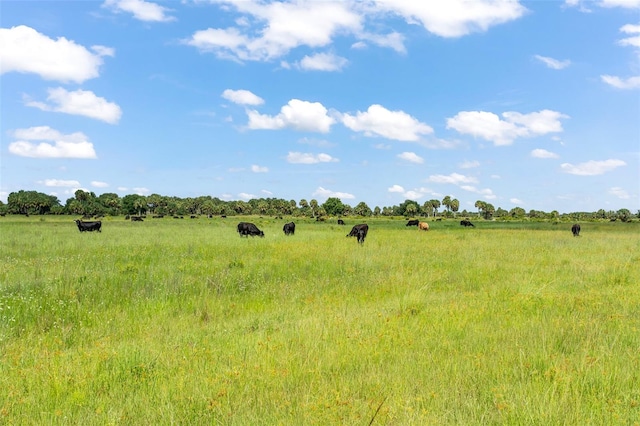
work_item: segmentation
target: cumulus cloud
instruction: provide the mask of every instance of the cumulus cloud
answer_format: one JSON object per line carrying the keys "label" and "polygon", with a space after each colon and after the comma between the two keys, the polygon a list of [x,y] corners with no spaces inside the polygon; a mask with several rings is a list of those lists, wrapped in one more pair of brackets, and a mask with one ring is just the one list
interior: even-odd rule
{"label": "cumulus cloud", "polygon": [[110,9],[116,13],[123,12],[131,13],[138,20],[149,22],[167,22],[175,20],[175,18],[167,14],[170,10],[158,4],[141,0],[105,0],[103,7]]}
{"label": "cumulus cloud", "polygon": [[60,87],[56,88],[49,88],[47,100],[50,103],[28,100],[24,103],[28,106],[35,107],[45,111],[63,112],[68,114],[85,116],[103,121],[112,124],[116,124],[119,120],[122,114],[120,107],[116,104],[97,96],[92,91],[78,90],[70,92]]}
{"label": "cumulus cloud", "polygon": [[402,194],[403,198],[412,200],[416,201],[428,195],[436,195],[431,189],[423,187],[417,188],[412,189],[414,190],[406,190],[401,186],[396,184],[391,187],[387,189],[388,192]]}
{"label": "cumulus cloud", "polygon": [[509,200],[512,204],[521,205],[525,203],[521,200],[517,198],[509,198],[511,199]]}
{"label": "cumulus cloud", "polygon": [[535,58],[546,65],[547,67],[552,69],[559,70],[563,69],[567,67],[571,64],[571,60],[559,60],[549,57],[538,55],[534,55]]}
{"label": "cumulus cloud", "polygon": [[559,158],[559,155],[555,153],[548,151],[544,149],[535,149],[530,152],[531,157],[537,158],[548,159],[552,159]]}
{"label": "cumulus cloud", "polygon": [[338,162],[339,160],[329,155],[324,153],[316,154],[296,152],[289,152],[286,158],[287,162],[295,164],[312,164],[332,162]]}
{"label": "cumulus cloud", "polygon": [[584,176],[589,176],[600,175],[612,171],[619,167],[626,166],[625,161],[614,159],[607,159],[609,160],[597,161],[590,161],[574,165],[569,163],[564,163],[560,166],[562,171],[569,174]]}
{"label": "cumulus cloud", "polygon": [[267,167],[255,165],[252,165],[251,167],[251,171],[255,173],[266,173],[270,170]]}
{"label": "cumulus cloud", "polygon": [[402,153],[397,155],[397,157],[403,160],[414,163],[418,164],[422,164],[424,163],[424,159],[413,152],[404,152]]}
{"label": "cumulus cloud", "polygon": [[[382,15],[394,15],[400,17],[410,24],[421,24],[427,31],[442,37],[459,37],[473,33],[487,31],[490,27],[518,19],[528,10],[516,1],[474,0],[472,8],[467,0],[448,0],[434,8],[430,3],[411,0],[375,0],[368,2],[348,2],[304,1],[278,2],[216,0],[221,9],[242,15],[236,20],[236,25],[225,28],[209,28],[195,32],[183,42],[204,52],[210,52],[221,58],[242,61],[268,61],[283,57],[296,48],[302,46],[313,49],[329,46],[340,36],[348,36],[357,39],[351,44],[355,48],[363,48],[367,43],[389,48],[401,53],[406,51],[403,35],[395,31],[388,33],[380,31],[381,26],[377,22]],[[318,58],[313,58],[311,67],[318,67]],[[321,60],[322,68],[327,66],[326,60]],[[334,62],[330,62],[332,68],[338,65]],[[288,63],[282,62],[283,67],[288,67]]]}
{"label": "cumulus cloud", "polygon": [[[79,132],[66,135],[58,131],[47,126],[41,126],[22,129],[14,130],[13,135],[16,141],[9,144],[9,152],[15,155],[34,158],[72,158],[93,159],[97,158],[93,145],[83,133]],[[45,141],[36,144],[30,141]]]}
{"label": "cumulus cloud", "polygon": [[333,191],[322,187],[318,187],[313,193],[312,196],[319,198],[324,198],[324,199],[332,197],[342,199],[340,200],[347,199],[354,199],[355,197],[353,194],[342,192]]}
{"label": "cumulus cloud", "polygon": [[38,182],[48,187],[65,187],[78,188],[81,186],[79,181],[75,180],[70,180],[50,179],[46,179],[43,181]]}
{"label": "cumulus cloud", "polygon": [[31,73],[36,74],[46,80],[81,83],[89,79],[98,77],[100,67],[103,63],[102,56],[113,56],[113,49],[102,46],[96,46],[92,48],[95,53],[90,52],[87,48],[63,37],[52,39],[27,26],[22,25],[10,28],[0,28],[0,74],[10,72]]}
{"label": "cumulus cloud", "polygon": [[613,187],[608,190],[609,194],[613,195],[621,199],[629,199],[631,198],[627,191],[620,187]]}
{"label": "cumulus cloud", "polygon": [[477,161],[465,161],[459,164],[458,163],[458,167],[462,169],[466,169],[475,168],[480,166],[480,163]]}
{"label": "cumulus cloud", "polygon": [[222,97],[234,103],[244,105],[260,105],[264,103],[264,100],[258,96],[247,90],[235,90],[227,89],[222,93]]}
{"label": "cumulus cloud", "polygon": [[238,194],[238,197],[243,200],[250,200],[255,198],[257,197],[253,194],[242,192]]}
{"label": "cumulus cloud", "polygon": [[497,197],[490,188],[480,189],[472,185],[461,185],[460,188],[466,191],[470,192],[475,193],[481,196],[485,199],[490,200],[496,199]]}
{"label": "cumulus cloud", "polygon": [[300,131],[305,131],[327,133],[335,122],[335,119],[329,116],[327,110],[321,103],[304,101],[296,99],[291,99],[286,106],[282,107],[280,113],[274,116],[265,115],[253,110],[247,111],[249,120],[248,127],[251,129],[263,129],[274,130],[278,129],[289,128]]}
{"label": "cumulus cloud", "polygon": [[[250,18],[242,21],[238,27],[220,28],[209,28],[205,30],[196,31],[185,43],[205,52],[211,52],[224,59],[267,61],[282,57],[296,47],[303,46],[318,48],[330,45],[337,34],[346,34],[360,31],[362,26],[361,16],[350,9],[348,3],[338,2],[280,2],[266,3],[255,1],[245,1],[239,2],[222,0],[223,7],[228,10],[232,8]],[[249,27],[248,22],[255,23],[256,27]]]}
{"label": "cumulus cloud", "polygon": [[452,173],[448,175],[437,174],[439,175],[431,175],[426,181],[437,183],[443,183],[459,185],[470,183],[477,183],[477,179],[471,176],[467,176],[457,173]]}
{"label": "cumulus cloud", "polygon": [[306,55],[300,61],[295,64],[297,68],[309,71],[339,71],[347,65],[348,61],[344,58],[331,53],[318,53],[310,56]]}
{"label": "cumulus cloud", "polygon": [[341,115],[342,123],[348,128],[356,132],[361,132],[368,136],[381,136],[389,139],[403,141],[416,141],[420,139],[421,135],[425,135],[433,133],[433,129],[429,126],[419,121],[410,115],[402,111],[391,111],[380,105],[375,104],[370,106],[366,112],[358,112],[354,115],[346,113]]}
{"label": "cumulus cloud", "polygon": [[527,9],[516,1],[475,0],[471,3],[464,0],[449,0],[439,3],[437,8],[429,2],[410,0],[375,0],[375,5],[381,10],[391,12],[401,16],[409,23],[421,23],[427,31],[442,37],[460,37],[473,33],[485,31],[494,26],[518,19],[526,13]]}
{"label": "cumulus cloud", "polygon": [[551,110],[543,110],[527,114],[516,112],[504,112],[501,118],[494,113],[482,111],[464,111],[451,118],[447,118],[447,128],[451,128],[463,134],[467,134],[493,142],[495,146],[511,145],[515,139],[523,137],[534,137],[563,131],[561,120],[569,117],[567,115]]}
{"label": "cumulus cloud", "polygon": [[640,76],[631,77],[627,78],[621,78],[616,76],[606,75],[602,75],[601,80],[605,83],[611,86],[616,88],[625,90],[634,89],[640,88]]}
{"label": "cumulus cloud", "polygon": [[97,188],[105,188],[109,186],[109,184],[105,182],[97,181],[92,181],[91,180],[90,185]]}
{"label": "cumulus cloud", "polygon": [[620,28],[620,31],[627,34],[632,34],[632,36],[619,40],[618,44],[622,46],[630,46],[640,48],[640,25],[627,24]]}

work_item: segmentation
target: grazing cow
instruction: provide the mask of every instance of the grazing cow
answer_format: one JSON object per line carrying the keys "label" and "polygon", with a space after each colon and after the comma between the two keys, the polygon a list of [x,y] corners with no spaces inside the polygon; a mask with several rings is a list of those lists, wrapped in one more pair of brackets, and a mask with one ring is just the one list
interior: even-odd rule
{"label": "grazing cow", "polygon": [[138,221],[142,222],[143,220],[144,219],[140,216],[131,216],[130,219],[133,223],[133,221]]}
{"label": "grazing cow", "polygon": [[338,219],[337,223],[339,224],[337,225],[345,225],[345,223],[342,219]]}
{"label": "grazing cow", "polygon": [[426,222],[419,222],[418,227],[419,230],[422,230],[429,231],[429,224]]}
{"label": "grazing cow", "polygon": [[287,235],[294,235],[295,231],[295,223],[293,222],[289,222],[291,223],[286,223],[283,227],[284,234]]}
{"label": "grazing cow", "polygon": [[576,223],[576,224],[573,225],[571,229],[572,231],[573,236],[575,237],[579,236],[580,230],[581,230],[580,225]]}
{"label": "grazing cow", "polygon": [[360,224],[353,226],[349,234],[347,234],[347,237],[357,237],[357,240],[359,244],[363,244],[368,232],[368,225],[366,224]]}
{"label": "grazing cow", "polygon": [[264,237],[263,231],[259,230],[255,224],[246,222],[240,222],[237,226],[237,230],[241,237],[244,236],[248,237],[249,235],[253,237],[253,236],[257,236]]}
{"label": "grazing cow", "polygon": [[467,227],[472,226],[470,227],[475,227],[475,226],[470,220],[466,219],[462,220],[460,222],[461,227],[462,226]]}
{"label": "grazing cow", "polygon": [[76,223],[80,232],[88,231],[89,232],[96,231],[101,232],[101,221],[89,221],[75,220]]}
{"label": "grazing cow", "polygon": [[409,220],[405,226],[418,226],[419,222],[419,220]]}

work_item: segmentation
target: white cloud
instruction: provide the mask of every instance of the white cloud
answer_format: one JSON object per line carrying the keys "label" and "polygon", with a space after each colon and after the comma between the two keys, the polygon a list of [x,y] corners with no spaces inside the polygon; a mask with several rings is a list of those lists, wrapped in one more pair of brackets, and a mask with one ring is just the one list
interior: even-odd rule
{"label": "white cloud", "polygon": [[234,103],[244,105],[260,105],[264,103],[264,100],[258,96],[247,90],[235,90],[227,89],[222,93],[222,97]]}
{"label": "white cloud", "polygon": [[402,153],[397,155],[397,157],[403,160],[414,163],[418,164],[422,164],[424,163],[424,159],[413,152],[404,152]]}
{"label": "white cloud", "polygon": [[8,29],[0,27],[0,74],[9,72],[34,73],[46,80],[52,80],[81,83],[85,81],[99,76],[99,68],[103,64],[102,55],[113,56],[113,49],[95,45],[94,49],[98,54],[93,54],[87,49],[71,40],[61,37],[55,40],[48,37],[27,26],[22,25]]}
{"label": "white cloud", "polygon": [[625,79],[615,76],[605,75],[601,76],[602,81],[609,85],[619,89],[627,90],[630,89],[635,89],[640,88],[640,76],[630,77]]}
{"label": "white cloud", "polygon": [[629,199],[631,198],[627,191],[620,187],[613,187],[608,190],[609,194],[613,195],[621,199]]}
{"label": "white cloud", "polygon": [[[67,135],[61,133],[47,126],[41,126],[24,129],[19,129],[13,132],[13,136],[18,140],[9,144],[9,152],[15,155],[36,158],[72,158],[95,159],[97,157],[92,144],[83,133],[79,132]],[[29,141],[46,141],[36,145]]]}
{"label": "white cloud", "polygon": [[42,102],[28,100],[24,103],[28,106],[35,107],[45,111],[63,112],[68,114],[85,116],[103,121],[112,124],[116,124],[119,120],[122,114],[120,107],[116,103],[109,102],[90,91],[78,90],[70,92],[61,87],[48,89],[48,98],[49,104]]}
{"label": "white cloud", "polygon": [[458,167],[462,169],[466,169],[475,168],[480,166],[480,163],[477,161],[465,161],[459,164],[458,163]]}
{"label": "white cloud", "polygon": [[419,121],[410,115],[402,111],[391,111],[380,105],[375,104],[370,106],[366,112],[362,112],[358,111],[355,116],[347,113],[340,115],[344,125],[353,131],[358,132],[362,132],[367,136],[381,136],[388,139],[404,141],[416,141],[420,139],[421,135],[432,134],[434,130],[429,126]]}
{"label": "white cloud", "polygon": [[133,14],[134,17],[139,20],[149,22],[167,22],[175,20],[175,18],[166,14],[171,11],[170,10],[158,4],[141,0],[105,0],[102,6],[111,9],[115,12],[127,12]]}
{"label": "white cloud", "polygon": [[461,185],[460,188],[466,191],[475,193],[483,197],[488,200],[492,200],[497,198],[497,197],[493,192],[492,190],[487,188],[483,189],[479,189],[472,185]]}
{"label": "white cloud", "polygon": [[325,133],[329,132],[331,125],[335,123],[335,120],[327,114],[327,110],[321,103],[315,102],[302,101],[297,99],[291,99],[286,106],[282,107],[280,113],[275,116],[263,115],[254,110],[247,111],[249,119],[248,127],[251,129],[266,129],[273,130],[286,128],[290,128],[300,131],[307,131]]}
{"label": "white cloud", "polygon": [[626,165],[625,161],[614,159],[610,159],[602,161],[595,161],[593,160],[575,165],[568,163],[564,163],[560,166],[562,171],[569,174],[584,176],[600,175]]}
{"label": "white cloud", "polygon": [[509,200],[512,204],[521,205],[525,203],[521,200],[517,198],[509,198],[511,199]]}
{"label": "white cloud", "polygon": [[353,199],[356,197],[352,194],[343,192],[338,192],[323,188],[324,187],[319,187],[313,192],[312,196],[319,198],[328,198],[332,197],[342,199],[340,200],[347,199]]}
{"label": "white cloud", "polygon": [[591,12],[591,10],[585,7],[584,4],[595,5],[606,8],[619,7],[632,9],[635,8],[640,8],[640,0],[601,0],[595,2],[591,0],[587,1],[581,0],[565,0],[565,4],[569,6],[579,7],[582,11],[587,12]]}
{"label": "white cloud", "polygon": [[439,175],[431,175],[426,181],[437,183],[443,183],[459,185],[467,183],[477,183],[477,179],[475,177],[467,176],[460,174],[456,173],[452,173],[448,175],[437,174]]}
{"label": "white cloud", "polygon": [[540,110],[542,111],[526,114],[515,112],[504,112],[502,116],[504,120],[494,113],[482,111],[464,111],[451,118],[447,118],[447,128],[452,128],[460,133],[482,138],[493,142],[495,146],[511,145],[516,138],[523,137],[531,137],[563,131],[560,120],[569,116],[552,110]]}
{"label": "white cloud", "polygon": [[389,188],[388,187],[388,192],[397,193],[404,193],[405,189],[401,186],[396,184]]}
{"label": "white cloud", "polygon": [[622,46],[630,46],[640,48],[640,25],[627,24],[620,28],[620,31],[629,34],[635,34],[634,36],[622,39],[618,41],[618,44]]}
{"label": "white cloud", "polygon": [[305,46],[312,48],[324,47],[332,43],[334,37],[339,34],[359,32],[362,25],[360,15],[350,10],[348,3],[338,2],[280,2],[266,3],[255,1],[221,1],[217,2],[227,9],[234,8],[240,13],[251,16],[242,23],[254,22],[258,23],[255,28],[248,28],[244,24],[237,28],[216,29],[212,28],[195,32],[185,43],[206,52],[211,52],[222,58],[241,60],[251,60],[268,61],[284,56],[296,47]]}
{"label": "white cloud", "polygon": [[91,186],[99,188],[104,188],[109,187],[109,184],[105,182],[97,181],[91,181],[90,184]]}
{"label": "white cloud", "polygon": [[251,171],[255,173],[266,173],[270,170],[267,167],[255,165],[252,165],[251,167]]}
{"label": "white cloud", "polygon": [[348,61],[344,58],[331,53],[318,53],[311,56],[306,55],[296,64],[299,69],[314,71],[338,71],[345,67]]}
{"label": "white cloud", "polygon": [[427,1],[405,0],[375,0],[375,5],[382,10],[392,12],[404,17],[407,22],[411,24],[420,23],[430,32],[442,37],[457,37],[488,30],[490,27],[517,19],[524,15],[527,9],[516,1],[475,0],[471,2],[463,0],[450,0],[439,2],[437,8]]}
{"label": "white cloud", "polygon": [[250,200],[256,198],[255,195],[249,193],[245,193],[243,192],[238,194],[238,197],[243,200]]}
{"label": "white cloud", "polygon": [[313,164],[331,162],[338,162],[339,160],[330,156],[331,155],[323,153],[317,154],[294,152],[289,152],[286,158],[287,162],[295,164]]}
{"label": "white cloud", "polygon": [[140,195],[146,195],[150,193],[150,191],[148,188],[142,187],[135,187],[131,189],[133,190],[135,194]]}
{"label": "white cloud", "polygon": [[49,179],[45,179],[44,181],[38,182],[48,187],[68,187],[77,188],[81,186],[79,181],[75,180],[69,180]]}
{"label": "white cloud", "polygon": [[436,195],[431,189],[422,187],[420,188],[415,188],[412,190],[406,190],[401,186],[396,184],[391,187],[387,189],[388,192],[402,194],[403,198],[412,200],[416,201],[428,195]]}
{"label": "white cloud", "polygon": [[548,151],[544,149],[535,149],[530,152],[531,157],[537,158],[550,159],[559,158],[559,155],[555,153]]}
{"label": "white cloud", "polygon": [[571,60],[559,60],[552,58],[539,55],[533,55],[536,59],[542,62],[549,68],[559,70],[563,69],[567,67],[571,64]]}

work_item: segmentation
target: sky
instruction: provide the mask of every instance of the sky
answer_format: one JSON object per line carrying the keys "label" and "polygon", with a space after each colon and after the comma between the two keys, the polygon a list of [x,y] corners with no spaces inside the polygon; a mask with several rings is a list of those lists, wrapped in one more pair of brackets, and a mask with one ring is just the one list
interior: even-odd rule
{"label": "sky", "polygon": [[0,1],[0,199],[5,203],[10,192],[33,190],[57,196],[63,204],[79,189],[92,192],[187,197],[210,196],[229,201],[262,198],[324,201],[333,196],[352,206],[364,201],[371,208],[399,205],[406,200],[459,199],[460,210],[476,211],[476,201],[491,203],[495,208],[567,212],[629,209],[634,213],[640,210],[640,0],[547,1],[457,0],[352,0],[336,1],[200,0]]}

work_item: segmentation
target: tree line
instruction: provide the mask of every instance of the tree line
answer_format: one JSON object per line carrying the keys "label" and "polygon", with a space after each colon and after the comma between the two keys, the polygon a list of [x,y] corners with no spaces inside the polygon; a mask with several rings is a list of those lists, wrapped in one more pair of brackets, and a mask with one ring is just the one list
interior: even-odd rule
{"label": "tree line", "polygon": [[[413,200],[405,200],[402,204],[386,207],[375,206],[372,210],[364,201],[354,206],[344,203],[339,198],[329,197],[323,204],[314,199],[288,200],[277,198],[263,198],[247,200],[225,201],[216,197],[204,196],[183,198],[156,194],[146,195],[132,194],[121,197],[114,193],[104,193],[98,196],[93,192],[86,191],[79,189],[63,206],[57,197],[34,191],[21,190],[9,194],[6,204],[0,200],[0,214],[43,215],[49,214],[90,216],[149,215],[165,216],[186,215],[250,215],[311,217],[320,220],[330,217],[353,216],[369,217],[373,216],[438,217],[452,218],[457,216],[470,217],[480,217],[484,219],[553,219],[590,220],[601,219],[629,221],[635,216],[627,209],[621,209],[616,211],[578,212],[561,214],[556,211],[547,212],[535,210],[526,211],[519,206],[508,211],[481,200],[475,202],[476,212],[459,211],[460,201],[447,195],[441,200],[434,199],[426,201],[421,204]],[[640,210],[635,217],[640,219]]]}

